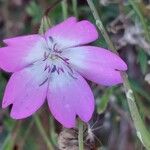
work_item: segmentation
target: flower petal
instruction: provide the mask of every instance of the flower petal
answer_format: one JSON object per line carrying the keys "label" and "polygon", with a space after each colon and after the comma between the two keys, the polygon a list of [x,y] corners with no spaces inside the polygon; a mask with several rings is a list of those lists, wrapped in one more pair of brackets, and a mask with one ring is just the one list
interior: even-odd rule
{"label": "flower petal", "polygon": [[63,51],[63,55],[66,57],[76,70],[86,78],[99,84],[106,85],[111,86],[109,85],[114,85],[122,82],[122,79],[119,71],[123,71],[127,70],[127,66],[121,58],[115,54],[109,51],[102,48],[95,47],[91,46],[81,46],[83,47],[78,47],[66,49],[67,50]]}
{"label": "flower petal", "polygon": [[47,85],[46,83],[41,86],[41,83],[45,80],[45,76],[42,76],[42,73],[39,66],[32,66],[15,73],[12,75],[6,87],[6,88],[3,100],[2,107],[4,108],[11,104],[13,104],[11,112],[11,117],[15,119],[19,119],[27,117],[31,115],[36,111],[37,111],[42,104],[43,104],[46,97]]}
{"label": "flower petal", "polygon": [[90,120],[91,117],[94,110],[94,98],[92,93],[91,90],[86,82],[79,74],[75,73],[71,75],[69,73],[65,72],[58,75],[56,74],[53,75],[55,76],[53,79],[53,76],[49,86],[48,93],[47,98],[48,96],[48,103],[51,111],[54,116],[59,122],[65,126],[65,127],[70,128],[75,126],[75,118],[77,114],[82,120],[86,122]]}
{"label": "flower petal", "polygon": [[30,35],[26,36],[22,36],[8,39],[4,40],[4,41],[8,46],[0,48],[0,68],[8,72],[14,72],[21,69],[30,64],[31,64],[37,60],[42,58],[45,48],[46,44],[44,38],[43,38],[39,35]]}
{"label": "flower petal", "polygon": [[53,27],[46,32],[46,35],[45,33],[47,40],[50,36],[51,37],[54,39],[55,43],[60,44],[60,47],[63,49],[69,47],[71,47],[86,44],[94,41],[98,38],[98,34],[94,25],[88,21],[84,20],[79,22],[76,22],[76,19],[73,17],[71,17],[69,18],[63,22],[54,27]]}

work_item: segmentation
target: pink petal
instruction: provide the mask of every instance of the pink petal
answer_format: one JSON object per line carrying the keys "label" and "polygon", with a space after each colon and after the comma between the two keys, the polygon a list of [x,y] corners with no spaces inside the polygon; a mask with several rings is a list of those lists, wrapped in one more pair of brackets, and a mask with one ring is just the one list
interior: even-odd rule
{"label": "pink petal", "polygon": [[73,17],[71,17],[69,18],[63,22],[59,24],[58,25],[53,27],[47,31],[45,35],[46,35],[47,39],[50,37],[52,37],[54,39],[55,43],[59,44],[61,48],[73,47],[74,46],[86,44],[94,41],[98,38],[98,34],[94,25],[88,21],[84,20],[79,22],[76,22],[76,19]]}
{"label": "pink petal", "polygon": [[79,74],[75,73],[74,72],[73,77],[66,72],[58,75],[56,73],[55,76],[50,82],[48,93],[47,98],[48,96],[48,103],[51,111],[55,118],[64,126],[68,128],[74,127],[75,125],[75,118],[77,114],[82,120],[86,122],[89,121],[92,115],[94,108],[94,98],[92,93],[91,90],[86,82]]}
{"label": "pink petal", "polygon": [[99,84],[111,86],[109,85],[115,85],[119,83],[122,83],[122,79],[119,71],[123,71],[127,70],[127,66],[123,60],[120,57],[113,53],[109,51],[102,48],[95,47],[91,46],[81,46],[83,47],[78,47],[66,49],[63,54],[65,57],[69,59],[69,61],[76,70],[86,78]]}
{"label": "pink petal", "polygon": [[6,87],[6,88],[3,100],[2,107],[4,108],[11,104],[13,104],[11,112],[11,117],[15,119],[19,119],[27,117],[31,115],[40,108],[42,104],[43,104],[46,97],[47,84],[46,83],[41,86],[41,83],[45,80],[45,76],[43,76],[41,70],[39,70],[39,66],[32,66],[34,67],[29,67],[13,74],[10,79]]}
{"label": "pink petal", "polygon": [[14,72],[21,69],[30,64],[31,64],[37,60],[42,58],[45,48],[45,39],[38,35],[29,35],[27,36],[22,36],[8,39],[4,40],[4,41],[8,46],[0,48],[0,68],[8,72]]}

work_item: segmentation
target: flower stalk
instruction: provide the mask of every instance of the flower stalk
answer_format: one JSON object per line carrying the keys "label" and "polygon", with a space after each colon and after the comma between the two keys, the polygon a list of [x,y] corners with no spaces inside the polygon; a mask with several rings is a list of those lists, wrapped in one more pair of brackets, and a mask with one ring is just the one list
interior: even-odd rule
{"label": "flower stalk", "polygon": [[[128,78],[126,73],[122,73],[123,81],[124,79],[124,84],[125,92],[128,104],[132,119],[134,123],[136,130],[137,135],[140,140],[145,147],[145,148],[149,150],[150,148],[150,134],[146,128],[142,119],[141,118],[140,114],[137,107],[134,95],[129,83]],[[105,29],[101,19],[99,16],[94,4],[92,0],[87,0],[88,4],[95,19],[96,20],[96,24],[98,28],[101,32],[105,39],[110,49],[117,54],[117,51],[113,45],[113,44],[108,35],[106,29]]]}
{"label": "flower stalk", "polygon": [[82,121],[79,119],[78,122],[78,140],[79,150],[84,150],[84,146],[83,135],[83,126],[84,126]]}

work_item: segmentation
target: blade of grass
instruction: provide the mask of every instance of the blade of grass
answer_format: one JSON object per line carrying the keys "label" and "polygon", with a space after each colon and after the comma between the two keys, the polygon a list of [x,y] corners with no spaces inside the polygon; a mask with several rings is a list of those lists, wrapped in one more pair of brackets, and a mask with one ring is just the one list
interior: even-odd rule
{"label": "blade of grass", "polygon": [[27,138],[34,123],[34,120],[32,119],[28,126],[26,131],[22,138],[21,142],[20,143],[20,149],[23,149]]}
{"label": "blade of grass", "polygon": [[63,0],[61,3],[62,9],[63,19],[65,20],[68,16],[68,7],[67,0]]}
{"label": "blade of grass", "polygon": [[72,4],[73,12],[76,17],[77,19],[78,17],[77,4],[77,0],[72,0]]}
{"label": "blade of grass", "polygon": [[54,120],[52,116],[50,116],[50,121],[49,119],[50,125],[50,134],[51,140],[53,144],[53,145],[57,145],[57,137],[56,139],[57,135],[56,137],[55,127]]}
{"label": "blade of grass", "polygon": [[12,147],[14,147],[17,136],[18,135],[20,130],[21,122],[20,121],[16,123],[12,131],[13,132],[10,132],[3,143],[2,147],[0,148],[3,150],[9,150],[14,148]]}
{"label": "blade of grass", "polygon": [[50,150],[54,150],[53,146],[50,141],[44,129],[38,116],[36,114],[34,117],[35,123],[38,129],[41,134],[41,135],[43,138],[43,139],[47,145],[48,149]]}
{"label": "blade of grass", "polygon": [[112,88],[108,88],[110,89],[106,89],[106,90],[102,96],[102,97],[97,100],[99,101],[97,105],[97,110],[98,114],[99,114],[103,113],[106,109],[108,105],[110,95],[112,94]]}

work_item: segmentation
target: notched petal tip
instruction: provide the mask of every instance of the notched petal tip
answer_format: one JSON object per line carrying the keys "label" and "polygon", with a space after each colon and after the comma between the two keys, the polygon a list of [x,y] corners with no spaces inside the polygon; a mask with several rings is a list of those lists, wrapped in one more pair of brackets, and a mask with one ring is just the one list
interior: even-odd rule
{"label": "notched petal tip", "polygon": [[89,122],[92,117],[94,110],[95,109],[93,109],[90,114],[86,113],[81,115],[78,115],[80,119],[86,123]]}
{"label": "notched petal tip", "polygon": [[[11,109],[10,116],[12,119],[16,119],[16,120],[20,119],[24,119],[29,117],[33,115],[36,111],[31,113],[32,112],[25,111],[27,112],[19,112],[15,109]],[[13,106],[12,105],[12,107],[13,107]]]}
{"label": "notched petal tip", "polygon": [[54,114],[54,110],[51,109],[51,112],[56,120],[61,124],[64,126],[62,127],[69,128],[74,128],[76,125],[76,117],[75,113],[70,114],[72,113],[70,112],[71,113],[67,115],[71,115],[71,118],[70,116],[66,117],[66,116],[55,113]]}
{"label": "notched petal tip", "polygon": [[63,127],[68,128],[75,128],[76,126],[75,120],[74,122],[70,123],[72,122],[68,123],[60,122],[63,126]]}
{"label": "notched petal tip", "polygon": [[9,44],[9,40],[11,39],[3,39],[4,47],[7,47]]}
{"label": "notched petal tip", "polygon": [[2,107],[3,109],[9,106],[11,104],[9,104],[5,101],[3,102],[2,103]]}
{"label": "notched petal tip", "polygon": [[77,22],[79,20],[74,16],[71,16],[65,20],[69,20],[67,21],[71,20]]}
{"label": "notched petal tip", "polygon": [[83,28],[85,28],[87,33],[91,34],[92,37],[93,35],[93,40],[94,40],[98,39],[99,35],[97,31],[97,29],[95,25],[89,21],[87,20],[83,20],[78,22],[79,23],[81,23]]}
{"label": "notched petal tip", "polygon": [[102,85],[107,86],[115,86],[119,84],[122,84],[123,82],[123,81],[120,71],[113,71],[117,73],[115,73],[116,77],[115,75],[113,79],[110,80],[112,81],[107,82],[107,81]]}
{"label": "notched petal tip", "polygon": [[118,63],[118,67],[114,69],[121,71],[127,71],[128,67],[126,63],[125,63],[123,59],[118,56],[118,61],[119,59]]}
{"label": "notched petal tip", "polygon": [[11,118],[16,120],[23,119],[24,119],[30,116],[31,115],[25,116],[19,115],[17,112],[11,111],[10,116]]}
{"label": "notched petal tip", "polygon": [[2,108],[5,108],[12,104],[13,104],[13,100],[12,99],[8,99],[7,96],[7,95],[5,92],[2,102]]}

